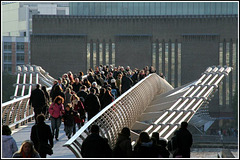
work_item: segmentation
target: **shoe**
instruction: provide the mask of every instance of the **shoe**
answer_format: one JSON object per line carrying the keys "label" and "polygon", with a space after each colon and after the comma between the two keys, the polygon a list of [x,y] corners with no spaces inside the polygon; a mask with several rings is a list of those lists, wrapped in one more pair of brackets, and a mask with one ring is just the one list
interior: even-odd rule
{"label": "shoe", "polygon": [[57,142],[58,140],[59,142],[58,138],[55,138]]}
{"label": "shoe", "polygon": [[68,139],[72,138],[70,137],[72,136],[68,136]]}

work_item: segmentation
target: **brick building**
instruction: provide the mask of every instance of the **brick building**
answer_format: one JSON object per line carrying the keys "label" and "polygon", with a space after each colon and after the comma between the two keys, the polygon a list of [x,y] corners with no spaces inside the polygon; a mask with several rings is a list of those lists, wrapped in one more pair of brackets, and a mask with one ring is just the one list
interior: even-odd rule
{"label": "brick building", "polygon": [[[147,65],[156,67],[157,73],[161,72],[165,75],[168,82],[175,87],[191,82],[199,78],[201,73],[209,66],[218,65],[227,65],[233,67],[233,71],[223,82],[223,84],[211,102],[210,112],[215,116],[221,109],[222,116],[233,117],[231,104],[233,95],[237,84],[238,64],[238,58],[237,54],[238,48],[238,15],[234,4],[231,4],[233,11],[228,10],[226,13],[211,12],[202,14],[198,14],[201,10],[196,14],[171,14],[142,14],[134,14],[124,15],[120,14],[116,15],[109,13],[105,15],[90,14],[95,12],[91,12],[90,7],[88,13],[80,15],[74,14],[72,7],[77,11],[78,7],[70,4],[70,16],[36,15],[33,16],[33,33],[31,36],[31,63],[42,66],[51,75],[56,78],[69,70],[75,73],[82,71],[86,73],[88,68],[93,68],[97,65],[102,64],[106,65],[111,64],[115,66],[122,65],[141,69]],[[215,10],[219,7],[217,3]],[[221,6],[223,12],[224,5]],[[205,8],[209,6],[204,4]]]}

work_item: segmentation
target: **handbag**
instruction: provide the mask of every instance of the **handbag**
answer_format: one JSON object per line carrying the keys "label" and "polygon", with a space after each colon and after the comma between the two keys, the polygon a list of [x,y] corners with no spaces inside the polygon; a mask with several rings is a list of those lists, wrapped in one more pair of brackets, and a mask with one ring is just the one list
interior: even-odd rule
{"label": "handbag", "polygon": [[49,155],[52,155],[53,153],[53,151],[51,145],[47,143],[43,142],[41,142],[39,138],[38,133],[37,124],[36,127],[36,133],[38,140],[38,150],[37,148],[38,152],[45,153]]}

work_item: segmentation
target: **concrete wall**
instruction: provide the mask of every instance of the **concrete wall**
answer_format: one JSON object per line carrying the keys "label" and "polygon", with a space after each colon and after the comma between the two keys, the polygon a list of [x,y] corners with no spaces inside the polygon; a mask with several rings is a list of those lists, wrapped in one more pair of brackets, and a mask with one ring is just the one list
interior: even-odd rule
{"label": "concrete wall", "polygon": [[[31,62],[34,64],[40,65],[47,70],[54,76],[59,76],[53,68],[49,68],[50,59],[41,60],[35,55],[39,55],[43,56],[53,54],[49,52],[57,52],[58,57],[65,56],[66,52],[72,53],[71,61],[76,62],[78,61],[78,48],[84,49],[87,42],[95,41],[98,39],[100,43],[104,41],[111,41],[116,44],[116,65],[128,65],[140,68],[145,65],[151,65],[151,42],[158,40],[167,42],[170,40],[173,42],[177,41],[182,44],[182,57],[181,70],[189,70],[193,69],[195,72],[187,75],[182,72],[182,84],[195,80],[209,65],[218,65],[218,43],[224,40],[229,41],[231,40],[236,41],[237,37],[237,16],[232,16],[224,17],[208,16],[168,17],[164,16],[126,17],[116,17],[112,16],[106,17],[62,16],[36,15],[33,18],[32,57]],[[85,43],[71,43],[68,37],[69,43],[62,39],[60,45],[65,45],[65,50],[60,50],[59,47],[49,44],[48,39],[52,39],[50,34],[82,34],[86,35],[86,39]],[[202,39],[196,36],[196,40],[189,41],[183,38],[185,34],[192,34],[207,35],[212,34],[217,35],[217,38],[213,40]],[[38,47],[39,44],[34,41],[38,39],[41,40],[40,36],[33,36],[39,34],[45,34],[45,41],[41,41],[41,43],[44,47]],[[85,59],[79,65],[79,70],[86,72],[86,64]],[[135,35],[151,35],[151,41],[149,38],[137,36]],[[45,45],[49,45],[50,49],[45,49]],[[81,37],[75,37],[75,40],[83,38]],[[124,37],[118,35],[129,35]],[[139,65],[140,60],[143,64]],[[126,56],[129,57],[126,62]],[[61,62],[64,63],[64,59],[62,59]],[[63,65],[61,70],[64,70]],[[81,55],[85,58],[87,56]],[[199,59],[205,59],[203,61]]]}
{"label": "concrete wall", "polygon": [[41,66],[42,66],[42,68],[48,72],[52,76],[56,78],[61,77],[62,74],[72,70],[73,73],[77,73],[81,70],[80,69],[84,70],[88,69],[86,67],[86,45],[80,45],[86,43],[86,37],[84,36],[59,36],[54,35],[50,36],[33,36],[32,39],[31,48],[33,52],[31,52],[32,65],[33,64]]}

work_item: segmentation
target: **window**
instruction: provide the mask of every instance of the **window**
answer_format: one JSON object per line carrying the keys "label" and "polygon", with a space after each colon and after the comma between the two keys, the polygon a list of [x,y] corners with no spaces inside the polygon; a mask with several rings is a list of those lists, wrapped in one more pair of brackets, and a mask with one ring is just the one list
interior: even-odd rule
{"label": "window", "polygon": [[115,66],[115,43],[112,43],[112,65]]}
{"label": "window", "polygon": [[17,42],[17,51],[24,51],[24,42]]}
{"label": "window", "polygon": [[10,42],[4,42],[4,51],[11,51],[12,49],[12,43]]}
{"label": "window", "polygon": [[106,43],[105,54],[106,52],[106,63],[108,66],[109,62],[109,43]]}
{"label": "window", "polygon": [[159,73],[162,73],[162,43],[159,43]]}
{"label": "window", "polygon": [[172,83],[171,81],[172,86],[177,87],[175,86],[174,85],[175,75],[174,77],[175,73],[175,43],[170,44],[172,45],[171,48],[172,52],[171,50],[171,79]]}
{"label": "window", "polygon": [[96,64],[96,43],[93,43],[93,68],[95,68]]}
{"label": "window", "polygon": [[24,62],[24,53],[17,53],[17,63],[20,63]]}
{"label": "window", "polygon": [[237,46],[239,46],[235,44],[237,43],[233,43],[233,67],[232,65],[233,69],[232,73],[233,75],[233,93],[235,93],[236,89],[237,80],[236,75],[237,77],[237,60],[238,62],[236,55],[237,57]]}
{"label": "window", "polygon": [[102,43],[99,43],[99,64],[103,64],[103,47]]}
{"label": "window", "polygon": [[11,62],[12,60],[12,53],[4,53],[4,62]]}
{"label": "window", "polygon": [[[223,43],[219,43],[219,65],[222,66],[223,66]],[[223,105],[223,89],[222,85],[219,85],[219,105]]]}
{"label": "window", "polygon": [[156,43],[152,43],[152,65],[155,69],[156,67]]}
{"label": "window", "polygon": [[90,69],[90,43],[87,43],[87,69]]}
{"label": "window", "polygon": [[181,43],[178,43],[178,86],[181,86]]}
{"label": "window", "polygon": [[165,43],[165,53],[162,54],[165,54],[165,60],[164,58],[165,62],[165,76],[167,81],[168,79],[168,43],[169,42]]}

